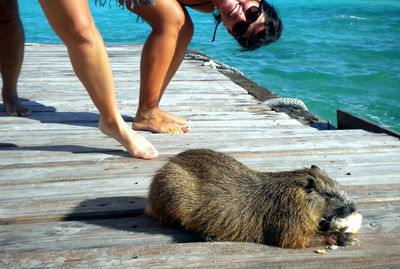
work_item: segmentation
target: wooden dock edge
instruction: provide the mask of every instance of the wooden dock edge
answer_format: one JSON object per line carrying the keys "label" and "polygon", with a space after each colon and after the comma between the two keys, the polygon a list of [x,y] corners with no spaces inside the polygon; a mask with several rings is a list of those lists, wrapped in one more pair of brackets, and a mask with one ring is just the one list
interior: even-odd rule
{"label": "wooden dock edge", "polygon": [[[234,83],[243,88],[251,95],[261,102],[271,99],[276,98],[282,98],[271,90],[261,86],[255,82],[244,76],[240,71],[236,72],[235,68],[232,68],[224,63],[222,63],[223,67],[221,68],[216,68],[217,71],[225,76],[229,79]],[[288,107],[272,107],[272,110],[278,112],[283,112],[292,118],[297,120],[302,124],[321,130],[326,130],[335,129],[329,122],[323,119],[309,111],[300,108]],[[185,57],[185,60],[194,60],[213,61],[218,63],[218,61],[199,50],[193,49],[188,49],[186,55],[190,55],[199,56],[193,58],[189,57]]]}
{"label": "wooden dock edge", "polygon": [[384,127],[365,119],[350,113],[343,110],[337,110],[337,117],[338,129],[342,130],[351,129],[360,129],[371,132],[376,133],[383,133],[396,137],[400,139],[400,133],[397,132]]}

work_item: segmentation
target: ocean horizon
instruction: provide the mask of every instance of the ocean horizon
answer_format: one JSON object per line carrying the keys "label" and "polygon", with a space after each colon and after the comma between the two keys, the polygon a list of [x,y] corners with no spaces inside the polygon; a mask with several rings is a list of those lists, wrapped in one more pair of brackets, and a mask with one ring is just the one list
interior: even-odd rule
{"label": "ocean horizon", "polygon": [[[336,109],[342,109],[400,133],[400,1],[340,0],[334,2],[325,0],[293,1],[274,0],[269,2],[279,11],[284,27],[283,35],[278,42],[251,52],[242,52],[236,42],[221,24],[218,30],[215,43],[211,43],[212,35],[215,25],[211,14],[205,14],[189,10],[195,26],[195,33],[189,48],[200,50],[215,59],[240,70],[251,80],[283,97],[301,99],[311,112],[336,125]],[[144,43],[151,30],[149,26],[135,15],[112,4],[101,7],[96,6],[93,0],[89,0],[91,11],[106,44]],[[48,24],[40,7],[38,1],[20,0],[19,5],[27,43],[61,43]],[[23,89],[18,90],[23,98]]]}

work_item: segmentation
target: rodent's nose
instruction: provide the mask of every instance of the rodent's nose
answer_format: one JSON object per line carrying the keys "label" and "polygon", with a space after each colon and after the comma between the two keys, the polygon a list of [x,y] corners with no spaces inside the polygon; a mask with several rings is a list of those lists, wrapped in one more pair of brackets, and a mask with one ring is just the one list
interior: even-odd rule
{"label": "rodent's nose", "polygon": [[338,217],[343,218],[348,216],[353,213],[357,210],[357,204],[351,198],[350,201],[346,202],[346,204],[342,207],[337,210],[335,216]]}
{"label": "rodent's nose", "polygon": [[348,206],[350,213],[356,212],[354,211],[357,211],[358,208],[357,205],[353,199],[350,204],[349,202],[349,205]]}

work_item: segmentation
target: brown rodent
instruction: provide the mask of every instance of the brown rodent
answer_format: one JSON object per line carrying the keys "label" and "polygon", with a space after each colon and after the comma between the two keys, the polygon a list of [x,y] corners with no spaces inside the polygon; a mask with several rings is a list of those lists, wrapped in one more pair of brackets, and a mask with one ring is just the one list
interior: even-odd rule
{"label": "brown rodent", "polygon": [[170,159],[168,163],[158,171],[151,184],[148,199],[147,214],[158,219],[163,223],[170,224],[178,224],[189,230],[197,233],[206,238],[223,241],[242,241],[275,244],[283,247],[298,248],[328,244],[346,245],[353,240],[353,236],[343,231],[329,231],[329,222],[335,217],[345,217],[358,209],[356,203],[346,194],[338,183],[330,178],[316,166],[295,171],[277,172],[259,172],[251,169],[227,155],[207,149],[195,149],[185,151]]}

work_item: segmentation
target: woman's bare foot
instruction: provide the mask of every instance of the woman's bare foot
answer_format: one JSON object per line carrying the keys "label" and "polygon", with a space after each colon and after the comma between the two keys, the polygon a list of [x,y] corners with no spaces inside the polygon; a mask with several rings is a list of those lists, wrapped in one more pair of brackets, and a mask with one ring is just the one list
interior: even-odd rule
{"label": "woman's bare foot", "polygon": [[117,140],[128,151],[131,156],[139,158],[148,159],[154,159],[158,157],[158,152],[149,141],[137,133],[133,130],[121,119],[119,123],[115,124],[106,124],[100,117],[99,126],[100,130],[105,134]]}
{"label": "woman's bare foot", "polygon": [[167,112],[161,110],[157,108],[143,111],[138,111],[135,117],[133,124],[133,129],[138,130],[143,130],[150,131],[156,133],[185,133],[189,131],[188,123],[185,119],[181,117],[175,116]]}
{"label": "woman's bare foot", "polygon": [[187,126],[188,124],[187,120],[181,117],[173,115],[165,111],[158,109],[157,108],[156,112],[152,112],[154,113],[158,113],[166,122],[175,123],[183,126]]}
{"label": "woman's bare foot", "polygon": [[[12,97],[10,98],[4,94],[2,95],[3,103],[6,109],[6,111],[9,116],[26,116],[30,115],[31,111],[28,107],[24,106],[20,101],[18,97]],[[3,89],[3,93],[6,92]]]}

